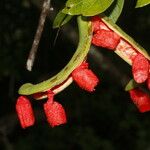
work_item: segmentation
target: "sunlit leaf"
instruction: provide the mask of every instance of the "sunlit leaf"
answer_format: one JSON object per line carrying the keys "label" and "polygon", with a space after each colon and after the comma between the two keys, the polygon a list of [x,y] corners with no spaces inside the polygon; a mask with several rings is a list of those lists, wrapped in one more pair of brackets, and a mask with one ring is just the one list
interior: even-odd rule
{"label": "sunlit leaf", "polygon": [[91,16],[96,15],[103,12],[112,4],[114,0],[68,0],[66,4],[66,6],[63,10],[62,12],[70,15],[80,15],[80,14],[84,16]]}

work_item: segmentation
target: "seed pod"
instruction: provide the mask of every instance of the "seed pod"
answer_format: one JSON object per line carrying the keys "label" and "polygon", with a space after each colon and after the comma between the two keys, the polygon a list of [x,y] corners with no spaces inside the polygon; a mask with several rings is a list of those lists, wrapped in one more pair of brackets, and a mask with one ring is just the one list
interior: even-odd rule
{"label": "seed pod", "polygon": [[133,61],[132,68],[132,72],[134,79],[137,83],[141,83],[145,82],[148,78],[149,70],[149,63],[147,59],[141,54],[139,53],[135,58]]}
{"label": "seed pod", "polygon": [[115,50],[115,49],[117,46],[120,40],[120,36],[113,32],[114,31],[109,31],[101,29],[102,30],[99,30],[93,35],[92,42],[94,45],[110,49],[111,50]]}
{"label": "seed pod", "polygon": [[17,100],[16,107],[17,114],[21,125],[23,129],[24,128],[25,128],[33,125],[35,121],[35,119],[31,104],[28,98],[24,96],[20,96]]}
{"label": "seed pod", "polygon": [[62,105],[57,102],[52,102],[50,99],[50,101],[48,100],[44,105],[44,109],[46,117],[48,122],[51,126],[52,127],[58,126],[62,124],[65,124],[67,122],[66,115],[65,111]]}
{"label": "seed pod", "polygon": [[134,103],[138,108],[141,113],[143,113],[149,111],[150,111],[150,96],[146,93],[145,93],[141,90],[137,88],[133,89],[129,91],[130,95],[131,98]]}
{"label": "seed pod", "polygon": [[89,69],[88,68],[88,63],[84,63],[86,62],[83,63],[77,68],[72,72],[72,75],[73,79],[79,86],[80,87],[85,90],[89,91],[90,92],[94,91],[94,87],[95,88],[99,81],[99,80],[93,72]]}
{"label": "seed pod", "polygon": [[54,101],[54,93],[50,90],[48,90],[47,93],[48,101],[44,104],[44,108],[45,114],[47,118],[48,123],[53,127],[63,124],[65,124],[67,122],[66,115],[65,111],[62,105],[57,102]]}

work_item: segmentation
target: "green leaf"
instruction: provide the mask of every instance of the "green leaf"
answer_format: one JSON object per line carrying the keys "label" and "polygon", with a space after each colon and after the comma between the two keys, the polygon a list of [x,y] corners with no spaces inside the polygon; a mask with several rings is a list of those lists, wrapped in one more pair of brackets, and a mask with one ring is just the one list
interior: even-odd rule
{"label": "green leaf", "polygon": [[53,23],[53,28],[58,28],[70,21],[73,16],[62,13],[62,11],[59,11],[59,12],[55,18],[54,22]]}
{"label": "green leaf", "polygon": [[150,0],[137,0],[136,7],[136,8],[143,7],[149,4],[150,4]]}
{"label": "green leaf", "polygon": [[61,11],[64,13],[71,15],[78,15],[89,16],[93,16],[103,12],[112,4],[114,0],[68,0],[66,4],[66,7]]}
{"label": "green leaf", "polygon": [[121,14],[121,13],[123,9],[124,4],[124,0],[116,0],[111,6],[108,10],[107,9],[105,13],[106,15],[107,16],[115,23],[118,19]]}
{"label": "green leaf", "polygon": [[139,86],[138,82],[137,84],[132,78],[127,85],[126,84],[125,91],[128,91],[133,89]]}

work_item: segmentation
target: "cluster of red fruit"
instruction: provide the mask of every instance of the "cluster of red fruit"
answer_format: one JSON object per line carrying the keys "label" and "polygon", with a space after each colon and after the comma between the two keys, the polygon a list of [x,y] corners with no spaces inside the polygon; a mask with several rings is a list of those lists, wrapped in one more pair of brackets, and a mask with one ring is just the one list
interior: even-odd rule
{"label": "cluster of red fruit", "polygon": [[[59,125],[64,124],[67,122],[66,115],[65,111],[62,105],[55,101],[54,100],[54,95],[53,91],[49,90],[46,92],[43,93],[46,94],[48,98],[47,102],[44,105],[44,110],[47,120],[51,127],[54,127]],[[88,68],[88,63],[84,62],[72,72],[71,75],[74,81],[83,89],[90,92],[94,91],[95,86],[98,84],[99,80],[93,72],[89,69]],[[35,123],[35,119],[33,111],[31,104],[29,100],[26,96],[21,96],[17,99],[16,108],[16,109],[22,128],[25,128],[31,126]],[[41,93],[37,93],[33,95],[33,97],[37,97],[41,95]]]}
{"label": "cluster of red fruit", "polygon": [[[150,80],[149,65],[150,67],[149,62],[143,55],[139,53],[139,54],[136,55],[133,61],[132,66],[132,72],[134,80],[138,83],[142,83],[146,82],[146,84],[149,90],[150,88]],[[150,111],[150,97],[148,93],[146,93],[139,88],[136,88],[129,91],[130,92],[130,96],[133,101],[137,106],[140,112],[145,112]]]}
{"label": "cluster of red fruit", "polygon": [[[61,104],[57,103],[59,102],[54,101],[54,93],[53,93],[50,91],[47,92],[48,98],[48,99],[46,103],[44,105],[44,111],[47,118],[48,123],[53,127],[58,125],[66,123],[66,115],[64,109]],[[35,121],[35,118],[31,104],[28,98],[24,96],[20,96],[17,101],[16,105],[16,109],[20,123],[22,127],[23,128],[25,128],[34,125]]]}
{"label": "cluster of red fruit", "polygon": [[[149,61],[125,40],[116,33],[109,28],[101,19],[100,17],[96,16],[91,18],[93,31],[92,43],[97,46],[103,47],[112,50],[116,50],[116,49],[122,52],[132,63],[132,71],[134,79],[137,83],[142,83],[147,82],[147,85],[150,90],[150,84]],[[47,91],[42,93],[46,94],[48,98],[47,102],[44,105],[44,111],[47,118],[48,123],[53,127],[63,124],[67,122],[66,115],[65,111],[62,105],[55,101],[54,100],[54,93],[51,89]],[[99,82],[99,80],[93,72],[89,69],[88,68],[88,64],[87,62],[83,62],[82,64],[75,69],[73,71],[70,76],[71,76],[76,83],[83,89],[89,92],[95,91],[94,90],[94,89]],[[34,124],[35,120],[34,114],[33,111],[31,104],[29,100],[26,96],[20,96],[17,101],[16,105],[16,109],[22,128],[25,128],[30,126]],[[150,110],[150,96],[138,88],[136,88],[129,91],[131,99],[135,103],[138,108],[140,112],[145,112]],[[32,96],[34,97],[38,96],[37,97],[41,95],[41,93],[37,93]]]}
{"label": "cluster of red fruit", "polygon": [[[112,50],[117,50],[122,51],[123,54],[131,61],[132,65],[132,72],[134,80],[138,83],[142,83],[146,82],[147,84],[148,89],[150,89],[150,69],[149,60],[148,60],[134,48],[125,40],[116,33],[109,28],[101,19],[101,18],[97,16],[93,16],[91,20],[92,20],[93,34],[92,43],[97,46],[103,47]],[[132,100],[138,108],[140,112],[145,112],[150,111],[150,96],[139,88],[135,88],[129,91],[129,92]]]}

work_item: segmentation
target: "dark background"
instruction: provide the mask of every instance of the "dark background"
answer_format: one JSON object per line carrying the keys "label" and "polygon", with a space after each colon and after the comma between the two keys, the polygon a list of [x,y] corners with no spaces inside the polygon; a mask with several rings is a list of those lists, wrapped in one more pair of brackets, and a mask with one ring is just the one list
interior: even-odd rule
{"label": "dark background", "polygon": [[[100,79],[100,83],[94,93],[87,93],[74,84],[71,85],[61,93],[56,96],[56,100],[60,102],[64,106],[67,113],[68,123],[62,126],[51,128],[46,121],[43,111],[43,103],[46,101],[32,101],[33,106],[36,116],[36,122],[34,126],[23,130],[18,122],[15,110],[15,104],[18,96],[17,91],[20,86],[26,82],[36,83],[44,80],[57,73],[60,69],[64,67],[74,53],[77,43],[77,26],[75,16],[71,22],[63,27],[60,32],[55,45],[53,45],[57,30],[52,30],[52,23],[58,10],[64,6],[64,2],[56,0],[52,2],[54,10],[47,19],[34,66],[33,71],[29,73],[25,68],[26,60],[32,44],[34,36],[36,30],[41,9],[41,4],[40,0],[1,0],[0,3],[0,92],[0,150],[73,150],[150,150],[150,113],[140,114],[136,107],[131,101],[128,93],[124,91],[124,87],[131,77],[131,67],[112,52],[92,46],[88,58],[90,66]],[[146,49],[150,48],[150,6],[138,9],[134,9],[135,1],[126,0],[123,12],[117,23],[122,28]]]}

